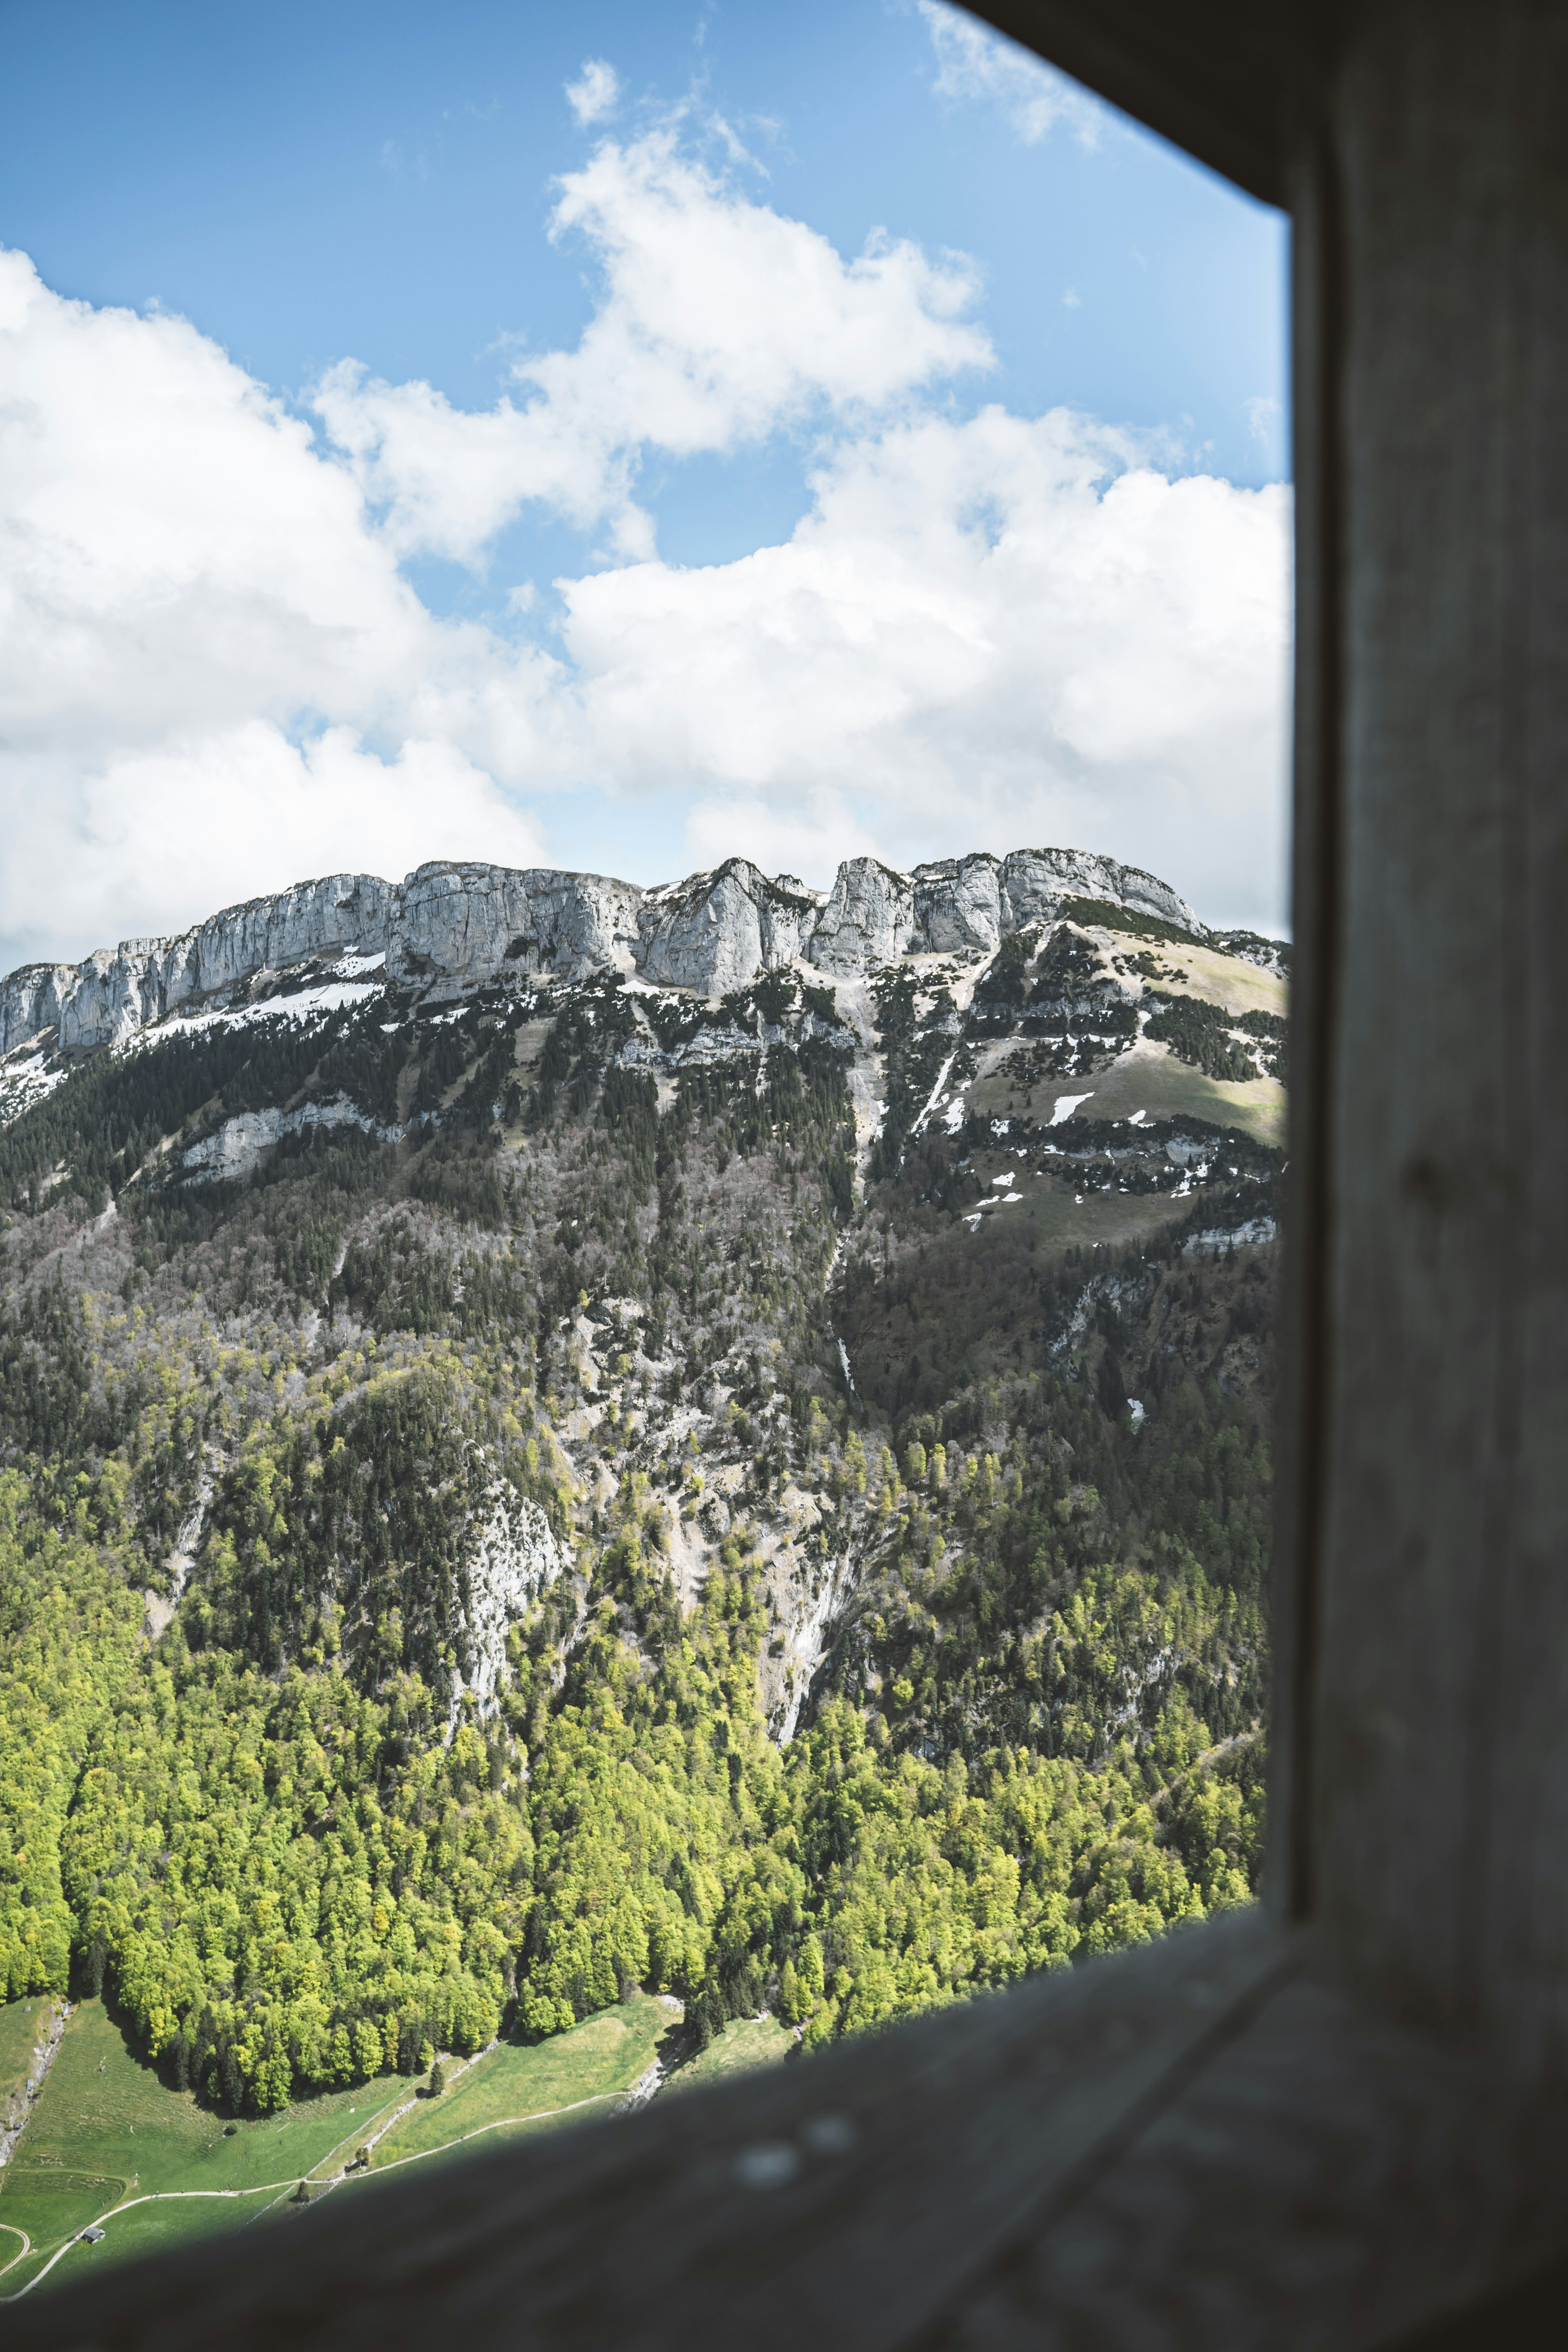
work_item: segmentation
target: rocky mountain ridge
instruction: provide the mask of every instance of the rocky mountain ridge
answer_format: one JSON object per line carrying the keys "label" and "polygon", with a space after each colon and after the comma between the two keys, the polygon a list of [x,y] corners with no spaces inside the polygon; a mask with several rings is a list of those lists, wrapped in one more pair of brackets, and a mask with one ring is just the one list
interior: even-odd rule
{"label": "rocky mountain ridge", "polygon": [[13,1769],[1,1780],[0,1958],[11,1993],[103,1984],[174,2083],[237,2115],[521,2031],[551,2034],[642,1983],[683,2000],[700,2035],[766,2007],[810,2045],[1248,1900],[1261,1854],[1275,1202],[1289,1059],[1285,950],[1215,934],[1153,878],[1072,853],[1029,852],[897,872],[859,860],[822,894],[738,861],[658,891],[587,877],[435,864],[398,885],[335,877],[84,964],[13,977],[20,1039],[0,1063],[0,1704]]}
{"label": "rocky mountain ridge", "polygon": [[1026,926],[1056,919],[1074,896],[1121,908],[1278,971],[1282,953],[1274,942],[1211,931],[1171,887],[1145,871],[1078,850],[1043,849],[934,861],[904,874],[866,856],[843,863],[830,892],[818,894],[788,875],[768,877],[743,857],[652,890],[603,876],[443,860],[423,865],[396,886],[368,875],[335,874],[226,909],[179,937],[132,939],[75,963],[26,965],[0,981],[0,1056],[39,1039],[68,1053],[119,1044],[177,1009],[335,949],[384,960],[388,980],[433,998],[531,974],[574,981],[605,970],[712,997],[802,961],[837,978],[858,978],[907,953],[990,954]]}

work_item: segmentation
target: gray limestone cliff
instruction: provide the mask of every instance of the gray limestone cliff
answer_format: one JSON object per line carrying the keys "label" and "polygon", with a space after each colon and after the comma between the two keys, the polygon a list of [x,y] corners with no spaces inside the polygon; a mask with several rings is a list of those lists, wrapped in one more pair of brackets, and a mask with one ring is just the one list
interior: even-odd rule
{"label": "gray limestone cliff", "polygon": [[1209,935],[1206,928],[1185,901],[1154,875],[1100,856],[1070,850],[1017,850],[1000,861],[1002,886],[1010,913],[1009,929],[1024,929],[1032,922],[1055,919],[1065,898],[1076,896],[1104,899],[1167,921],[1202,940]]}
{"label": "gray limestone cliff", "polygon": [[747,983],[761,971],[782,968],[800,956],[819,919],[822,899],[788,877],[770,880],[746,860],[735,857],[718,868],[648,893],[639,912],[638,969],[649,982],[691,988],[706,995],[721,995]]}
{"label": "gray limestone cliff", "polygon": [[[336,950],[384,955],[390,982],[438,997],[526,973],[576,980],[610,968],[712,998],[801,959],[835,976],[856,977],[910,952],[991,955],[1008,933],[1056,919],[1073,897],[1110,901],[1175,925],[1200,939],[1211,936],[1188,905],[1158,877],[1103,856],[1047,848],[934,861],[903,874],[868,856],[845,861],[826,898],[788,875],[769,878],[743,857],[652,891],[605,876],[444,860],[423,865],[395,887],[369,875],[335,875],[226,909],[179,938],[132,940],[76,964],[29,964],[0,982],[0,1055],[41,1037],[68,1051],[117,1044],[173,1011]],[[1255,957],[1280,953],[1276,942],[1257,942]]]}
{"label": "gray limestone cliff", "polygon": [[868,856],[843,863],[805,951],[811,962],[838,976],[854,976],[897,957],[917,943],[914,893],[910,879]]}
{"label": "gray limestone cliff", "polygon": [[438,861],[422,866],[393,891],[387,970],[390,978],[400,984],[430,987],[437,992],[503,978],[511,971],[577,979],[605,966],[631,967],[642,891],[629,884],[601,876]]}
{"label": "gray limestone cliff", "polygon": [[227,908],[178,937],[129,940],[113,950],[99,950],[77,965],[29,965],[0,981],[0,1053],[6,1053],[47,1029],[57,1029],[59,1046],[79,1049],[116,1044],[182,1004],[269,970],[280,970],[330,949],[357,946],[370,955],[386,947],[390,887],[374,877],[337,874]]}
{"label": "gray limestone cliff", "polygon": [[1003,890],[1003,862],[984,853],[959,859],[928,863],[914,869],[914,916],[921,946],[928,950],[971,954],[995,951],[1005,930],[1015,929],[1010,902]]}

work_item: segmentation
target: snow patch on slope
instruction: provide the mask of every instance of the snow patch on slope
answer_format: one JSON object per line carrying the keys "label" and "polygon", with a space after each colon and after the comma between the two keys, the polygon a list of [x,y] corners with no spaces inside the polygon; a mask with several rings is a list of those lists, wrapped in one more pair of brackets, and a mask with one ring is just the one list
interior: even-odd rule
{"label": "snow patch on slope", "polygon": [[205,1030],[245,1026],[269,1020],[283,1020],[299,1026],[368,1002],[384,992],[381,982],[337,979],[310,989],[224,1007],[211,1007],[191,1013],[174,1013],[157,1024],[142,1029],[117,1044],[113,1050],[121,1055],[170,1038]]}
{"label": "snow patch on slope", "polygon": [[42,1051],[0,1064],[0,1126],[5,1126],[47,1097],[68,1075],[63,1066],[49,1069],[46,1054]]}

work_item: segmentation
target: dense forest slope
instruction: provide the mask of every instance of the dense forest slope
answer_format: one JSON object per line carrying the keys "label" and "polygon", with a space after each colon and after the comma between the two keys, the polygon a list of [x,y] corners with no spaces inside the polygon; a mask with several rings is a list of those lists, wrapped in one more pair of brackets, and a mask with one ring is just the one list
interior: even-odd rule
{"label": "dense forest slope", "polygon": [[1285,1072],[1285,950],[1210,932],[1155,878],[1072,853],[1033,852],[897,874],[862,860],[823,897],[733,864],[658,894],[584,877],[426,867],[399,887],[343,877],[111,955],[11,976],[0,1099],[0,1976],[10,1993],[108,1989],[174,2081],[237,2113],[483,2044],[502,2026],[549,2035],[637,1985],[681,1996],[698,2038],[765,2005],[812,2043],[1247,1900],[1260,1863],[1276,1192]]}

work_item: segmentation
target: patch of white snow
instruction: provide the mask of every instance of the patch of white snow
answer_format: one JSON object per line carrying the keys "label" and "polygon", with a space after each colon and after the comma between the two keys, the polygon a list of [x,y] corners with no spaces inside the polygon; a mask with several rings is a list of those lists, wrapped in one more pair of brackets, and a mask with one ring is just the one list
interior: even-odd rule
{"label": "patch of white snow", "polygon": [[956,1049],[947,1056],[942,1065],[926,1104],[915,1123],[912,1131],[916,1135],[921,1132],[937,1109],[956,1055]]}
{"label": "patch of white snow", "polygon": [[1064,1123],[1072,1117],[1081,1104],[1091,1098],[1094,1089],[1078,1096],[1062,1096],[1058,1097],[1049,1124],[1053,1126]]}

